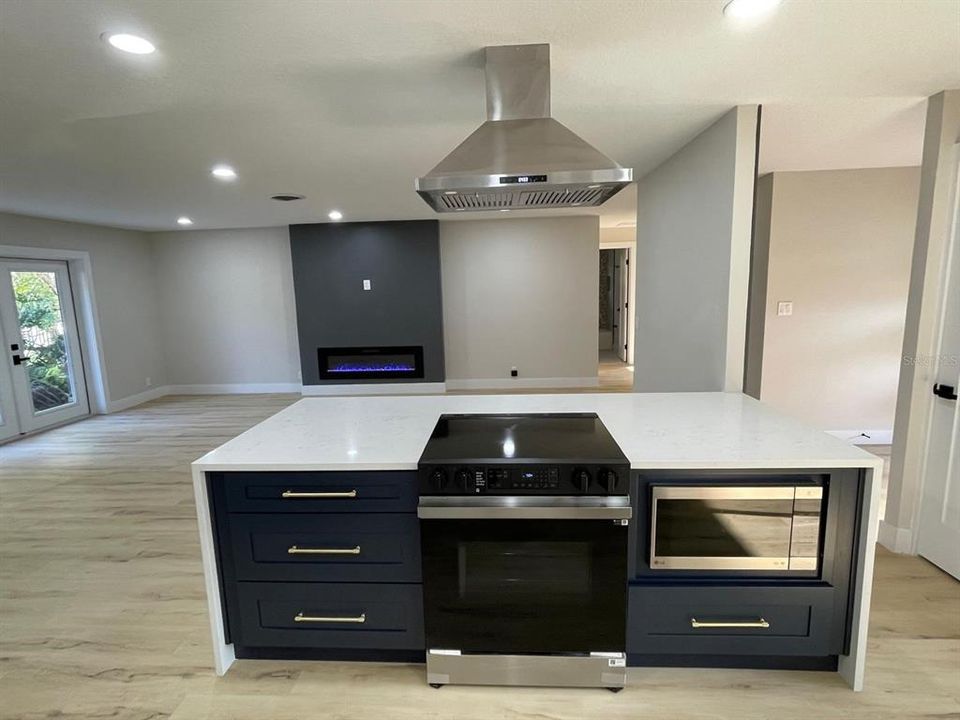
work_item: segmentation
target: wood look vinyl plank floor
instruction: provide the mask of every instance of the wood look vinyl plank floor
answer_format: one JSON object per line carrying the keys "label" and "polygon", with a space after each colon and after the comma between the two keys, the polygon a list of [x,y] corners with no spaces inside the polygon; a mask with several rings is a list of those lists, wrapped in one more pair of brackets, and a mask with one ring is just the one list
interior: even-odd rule
{"label": "wood look vinyl plank floor", "polygon": [[488,720],[671,719],[960,718],[960,584],[920,558],[878,553],[865,692],[853,693],[835,673],[645,668],[630,669],[628,688],[617,696],[601,690],[447,687],[437,691],[426,686],[423,666],[279,661],[238,661],[223,679],[212,672],[189,462],[297,399],[293,396],[168,397],[122,413],[97,417],[0,447],[0,717],[4,720],[99,720],[308,720],[315,718],[338,720]]}

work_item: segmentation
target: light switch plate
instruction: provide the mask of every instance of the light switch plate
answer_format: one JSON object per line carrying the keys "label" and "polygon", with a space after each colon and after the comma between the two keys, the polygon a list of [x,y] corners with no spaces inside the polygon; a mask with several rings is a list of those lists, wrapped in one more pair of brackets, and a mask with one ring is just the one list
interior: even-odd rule
{"label": "light switch plate", "polygon": [[362,283],[363,289],[363,290],[368,291],[372,289],[372,284],[370,279],[363,279]]}
{"label": "light switch plate", "polygon": [[779,301],[777,307],[777,312],[778,316],[791,316],[793,312],[793,305],[792,301]]}

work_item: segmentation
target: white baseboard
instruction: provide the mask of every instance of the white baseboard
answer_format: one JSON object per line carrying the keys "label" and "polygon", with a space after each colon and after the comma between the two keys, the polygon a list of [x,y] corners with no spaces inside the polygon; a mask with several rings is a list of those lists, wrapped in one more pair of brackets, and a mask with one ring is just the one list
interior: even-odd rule
{"label": "white baseboard", "polygon": [[113,413],[122,411],[161,397],[168,394],[168,388],[165,386],[158,386],[146,390],[146,391],[108,402],[106,413]]}
{"label": "white baseboard", "polygon": [[229,394],[260,394],[283,393],[300,393],[302,386],[298,383],[228,383],[226,384],[203,384],[171,385],[167,386],[167,395]]}
{"label": "white baseboard", "polygon": [[879,527],[878,542],[890,551],[901,554],[912,554],[912,529],[899,527],[888,523],[882,520]]}
{"label": "white baseboard", "polygon": [[599,385],[599,378],[595,376],[583,377],[527,378],[514,378],[448,379],[446,383],[448,389],[453,390],[519,389],[535,389],[595,387]]}
{"label": "white baseboard", "polygon": [[853,430],[834,430],[826,431],[828,434],[855,445],[890,445],[893,441],[893,429],[885,429],[863,430],[855,429]]}
{"label": "white baseboard", "polygon": [[441,382],[426,382],[422,383],[386,383],[352,384],[304,385],[302,389],[302,396],[341,396],[364,395],[400,395],[423,394],[443,394],[446,390],[446,384]]}

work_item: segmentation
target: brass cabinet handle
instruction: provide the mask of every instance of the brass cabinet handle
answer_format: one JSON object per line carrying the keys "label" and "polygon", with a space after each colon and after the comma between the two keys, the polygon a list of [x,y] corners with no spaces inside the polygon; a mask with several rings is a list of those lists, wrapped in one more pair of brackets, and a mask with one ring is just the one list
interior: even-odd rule
{"label": "brass cabinet handle", "polygon": [[307,616],[300,612],[293,618],[294,622],[330,623],[365,623],[366,619],[365,613],[355,616],[340,617],[336,616]]}
{"label": "brass cabinet handle", "polygon": [[762,617],[755,621],[729,621],[705,622],[699,621],[695,618],[691,618],[691,628],[769,628],[771,624]]}
{"label": "brass cabinet handle", "polygon": [[286,490],[282,493],[281,498],[353,498],[357,497],[357,489],[348,491],[311,492],[303,492],[290,490]]}
{"label": "brass cabinet handle", "polygon": [[361,552],[361,547],[358,545],[351,548],[302,548],[296,545],[288,547],[287,553],[291,555],[296,555],[300,554],[309,555],[359,555]]}

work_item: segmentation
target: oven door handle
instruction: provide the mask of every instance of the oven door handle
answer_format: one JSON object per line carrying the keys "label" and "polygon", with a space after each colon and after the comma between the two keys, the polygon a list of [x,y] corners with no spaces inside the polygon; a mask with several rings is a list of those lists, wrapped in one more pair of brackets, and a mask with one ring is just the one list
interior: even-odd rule
{"label": "oven door handle", "polygon": [[418,517],[425,520],[438,519],[471,519],[494,520],[535,519],[585,520],[628,520],[633,516],[628,498],[575,498],[497,497],[489,498],[423,497],[418,507]]}

